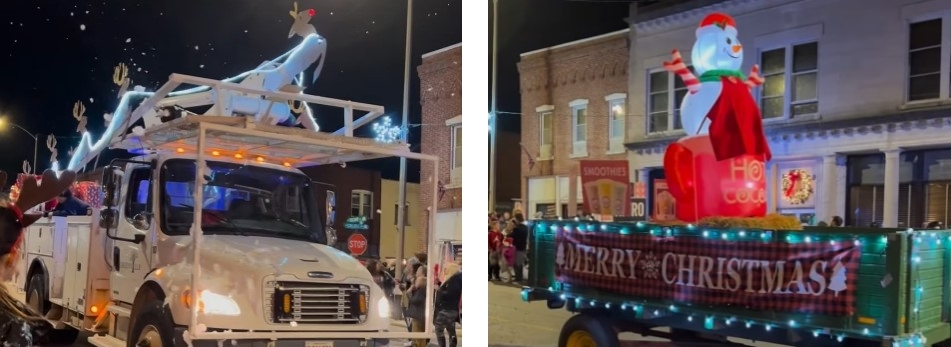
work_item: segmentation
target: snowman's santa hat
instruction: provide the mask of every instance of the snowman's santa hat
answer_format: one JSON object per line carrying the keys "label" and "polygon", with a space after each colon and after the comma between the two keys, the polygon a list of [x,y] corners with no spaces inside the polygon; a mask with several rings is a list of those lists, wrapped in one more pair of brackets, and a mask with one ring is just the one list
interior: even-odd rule
{"label": "snowman's santa hat", "polygon": [[726,14],[718,12],[714,12],[706,16],[701,22],[696,32],[696,36],[699,37],[706,33],[718,31],[731,30],[735,33],[737,31],[735,21],[732,17]]}

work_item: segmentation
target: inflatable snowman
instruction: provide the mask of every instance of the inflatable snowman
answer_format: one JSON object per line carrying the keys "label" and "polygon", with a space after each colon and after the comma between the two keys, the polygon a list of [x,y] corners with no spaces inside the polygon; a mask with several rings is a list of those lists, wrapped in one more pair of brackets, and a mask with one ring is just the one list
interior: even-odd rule
{"label": "inflatable snowman", "polygon": [[735,21],[728,14],[712,13],[703,19],[696,31],[696,40],[691,55],[693,67],[699,77],[689,70],[678,51],[673,51],[673,61],[664,63],[665,68],[681,78],[689,91],[681,105],[681,121],[688,136],[670,145],[665,153],[664,166],[670,191],[677,199],[676,214],[679,221],[692,222],[709,216],[752,217],[765,215],[765,162],[770,159],[771,153],[764,135],[760,111],[751,93],[751,89],[763,83],[758,73],[758,67],[754,65],[748,79],[741,71],[743,59],[743,48],[738,39]]}

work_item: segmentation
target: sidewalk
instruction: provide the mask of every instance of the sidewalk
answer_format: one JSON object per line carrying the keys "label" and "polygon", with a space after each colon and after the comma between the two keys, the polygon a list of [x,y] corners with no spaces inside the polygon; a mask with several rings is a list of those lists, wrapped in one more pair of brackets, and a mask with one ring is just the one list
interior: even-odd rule
{"label": "sidewalk", "polygon": [[[398,331],[405,331],[406,327],[405,321],[397,319],[395,319],[391,321],[391,326],[399,327],[401,329]],[[462,329],[461,324],[457,323],[456,326],[457,337],[460,339],[462,338]]]}

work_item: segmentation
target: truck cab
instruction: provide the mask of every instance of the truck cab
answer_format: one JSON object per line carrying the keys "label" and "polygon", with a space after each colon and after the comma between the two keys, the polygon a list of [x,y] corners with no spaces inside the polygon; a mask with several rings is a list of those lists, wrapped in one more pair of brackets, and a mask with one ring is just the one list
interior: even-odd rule
{"label": "truck cab", "polygon": [[[181,345],[193,305],[199,305],[200,331],[276,331],[325,330],[368,333],[388,330],[390,303],[359,261],[327,244],[335,241],[333,230],[326,227],[319,209],[328,207],[316,199],[318,186],[296,168],[212,155],[205,162],[201,201],[195,203],[196,160],[184,154],[170,155],[153,154],[130,160],[116,160],[103,171],[104,205],[94,226],[83,225],[88,216],[55,217],[50,221],[52,249],[64,249],[50,257],[34,257],[36,263],[25,279],[28,301],[43,313],[55,308],[60,322],[79,329],[93,329],[107,334],[89,339],[107,346],[124,339],[130,345]],[[194,261],[190,234],[195,221],[196,204],[200,206],[200,225],[205,236],[200,245],[201,288],[197,291],[190,287]],[[53,269],[58,262],[75,263],[78,271],[85,267],[85,276],[57,276],[41,269]],[[66,280],[87,283],[93,295],[85,295],[88,286],[60,283]],[[59,297],[50,297],[49,293],[61,292],[74,291]],[[54,282],[60,290],[40,285]],[[66,241],[66,245],[56,245],[56,240]]]}

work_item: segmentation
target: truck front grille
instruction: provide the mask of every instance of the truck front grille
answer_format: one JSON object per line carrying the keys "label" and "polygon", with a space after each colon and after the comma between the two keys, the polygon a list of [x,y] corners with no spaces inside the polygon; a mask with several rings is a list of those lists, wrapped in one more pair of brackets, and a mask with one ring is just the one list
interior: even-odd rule
{"label": "truck front grille", "polygon": [[273,313],[267,316],[270,324],[359,324],[365,322],[369,307],[369,287],[364,285],[277,281],[268,281],[264,292],[265,298],[265,311]]}

